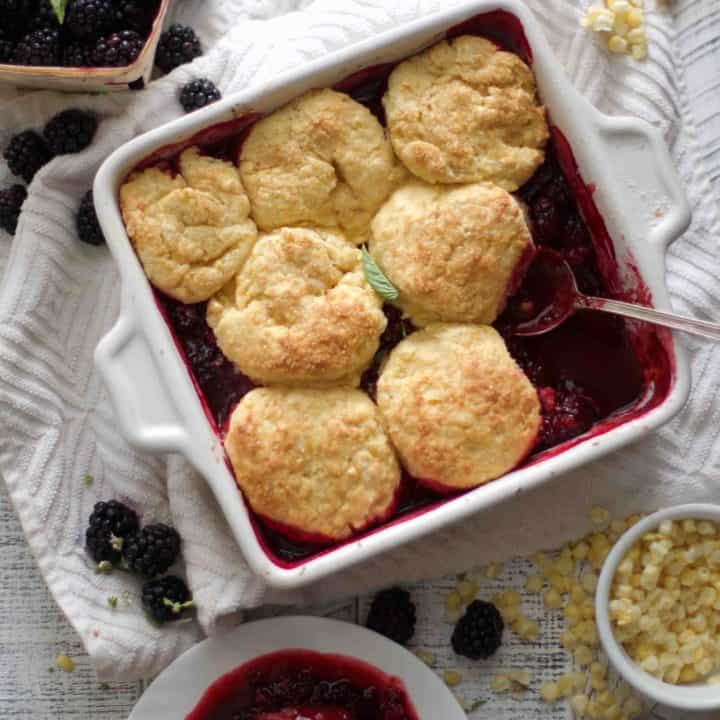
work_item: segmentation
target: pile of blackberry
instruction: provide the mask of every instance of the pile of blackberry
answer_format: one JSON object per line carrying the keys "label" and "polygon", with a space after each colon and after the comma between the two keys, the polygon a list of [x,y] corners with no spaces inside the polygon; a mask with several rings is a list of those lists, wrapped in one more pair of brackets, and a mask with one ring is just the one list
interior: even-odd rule
{"label": "pile of blackberry", "polygon": [[141,528],[137,512],[117,500],[96,503],[89,519],[85,537],[86,550],[101,572],[108,572],[117,567],[136,573],[145,579],[141,592],[142,604],[150,619],[159,624],[181,619],[187,610],[194,607],[190,591],[182,579],[173,575],[160,576],[172,566],[180,555],[181,538],[175,529],[163,523],[150,524]]}
{"label": "pile of blackberry", "polygon": [[69,0],[62,23],[58,18],[49,0],[0,0],[0,63],[34,66],[96,67],[123,66],[131,64],[141,53],[159,7],[159,0]]}
{"label": "pile of blackberry", "polygon": [[[24,130],[12,137],[2,151],[2,156],[13,174],[30,183],[37,172],[55,156],[81,152],[91,144],[97,129],[98,119],[94,113],[79,109],[68,109],[52,117],[40,133],[33,129]],[[16,229],[21,207],[27,196],[27,190],[21,184],[0,189],[0,227],[12,235]],[[104,242],[91,197],[83,199],[77,215],[77,226],[80,239],[89,244],[98,245]]]}

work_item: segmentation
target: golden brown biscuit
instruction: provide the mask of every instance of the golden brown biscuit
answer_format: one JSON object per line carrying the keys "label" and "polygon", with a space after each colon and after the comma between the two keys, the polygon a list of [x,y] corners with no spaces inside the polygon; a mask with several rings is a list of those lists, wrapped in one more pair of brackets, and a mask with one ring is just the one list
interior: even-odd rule
{"label": "golden brown biscuit", "polygon": [[232,278],[241,267],[257,236],[256,226],[249,218],[249,202],[242,185],[238,170],[233,164],[200,154],[198,148],[192,147],[182,153],[179,160],[179,174],[173,175],[158,168],[150,168],[131,175],[120,189],[121,208],[127,231],[151,283],[167,294],[185,303],[193,303],[206,300]]}
{"label": "golden brown biscuit", "polygon": [[253,217],[261,229],[270,230],[284,226],[308,226],[341,230],[355,245],[365,241],[371,218],[405,174],[396,160],[383,128],[369,110],[346,95],[329,89],[311,91],[256,123],[242,147],[240,158],[240,171],[251,201]]}
{"label": "golden brown biscuit", "polygon": [[508,472],[522,460],[534,445],[540,426],[540,409],[536,390],[509,354],[500,335],[490,326],[437,324],[413,334],[395,346],[378,380],[377,401],[382,418],[404,465],[417,480],[441,492],[475,487]]}
{"label": "golden brown biscuit", "polygon": [[343,539],[371,524],[384,520],[393,511],[400,480],[400,470],[389,441],[379,420],[377,409],[367,396],[358,390],[344,389],[320,390],[276,388],[259,388],[247,394],[232,413],[225,445],[237,481],[253,510],[287,535],[303,541],[329,542]]}
{"label": "golden brown biscuit", "polygon": [[549,136],[544,108],[537,103],[535,80],[529,68],[517,55],[499,50],[489,39],[473,36],[462,36],[449,42],[444,41],[399,64],[390,75],[388,89],[383,99],[391,140],[396,153],[411,172],[429,183],[459,183],[491,181],[508,190],[515,190],[528,180],[544,158],[543,148]]}
{"label": "golden brown biscuit", "polygon": [[305,228],[282,228],[259,238],[240,274],[209,302],[207,313],[208,324],[213,328],[220,349],[244,373],[261,384],[357,384],[364,368],[369,364],[378,348],[380,336],[386,325],[379,298],[366,281],[362,267],[360,251],[339,235]]}
{"label": "golden brown biscuit", "polygon": [[399,291],[398,304],[417,326],[435,322],[463,322],[492,323],[503,309],[508,291],[518,279],[524,265],[530,258],[533,245],[522,207],[512,195],[497,186],[489,184],[473,184],[459,187],[435,186],[414,180],[399,188],[383,206],[372,222],[369,249],[375,260]]}

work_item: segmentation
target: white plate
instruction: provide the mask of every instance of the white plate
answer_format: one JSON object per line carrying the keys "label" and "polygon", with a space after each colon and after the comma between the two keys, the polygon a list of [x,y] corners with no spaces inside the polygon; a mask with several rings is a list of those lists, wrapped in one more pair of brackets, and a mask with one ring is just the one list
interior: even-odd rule
{"label": "white plate", "polygon": [[131,714],[129,720],[181,720],[192,711],[208,687],[224,674],[261,655],[285,649],[296,648],[348,655],[373,665],[385,673],[401,679],[420,720],[466,720],[466,716],[452,694],[436,674],[404,648],[371,631],[353,624],[320,618],[298,616],[269,619],[242,625],[230,633],[203,641],[186,652],[173,663],[152,683]]}

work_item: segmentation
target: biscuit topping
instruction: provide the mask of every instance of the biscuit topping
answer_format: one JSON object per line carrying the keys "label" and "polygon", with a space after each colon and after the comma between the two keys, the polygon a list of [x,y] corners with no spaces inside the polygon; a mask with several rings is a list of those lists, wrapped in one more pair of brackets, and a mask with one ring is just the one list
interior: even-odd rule
{"label": "biscuit topping", "polygon": [[463,36],[451,41],[443,41],[414,57],[399,64],[389,77],[388,90],[383,99],[392,144],[400,159],[413,174],[430,183],[460,183],[491,181],[509,191],[517,190],[542,163],[548,132],[544,109],[538,102],[534,77],[526,64],[514,54],[499,50],[495,44],[483,37]]}
{"label": "biscuit topping", "polygon": [[232,164],[202,154],[194,147],[182,152],[179,161],[179,174],[173,175],[155,166],[131,175],[120,191],[121,206],[127,230],[150,281],[158,288],[172,297],[186,303],[205,301],[234,276],[241,267],[257,236],[256,224],[248,218],[250,207],[237,170]]}
{"label": "biscuit topping", "polygon": [[401,180],[404,173],[395,158],[383,128],[369,110],[343,93],[328,89],[310,92],[256,123],[245,142],[240,155],[240,170],[252,204],[253,216],[261,229],[270,230],[284,226],[305,226],[338,229],[355,244],[364,243],[372,216]]}

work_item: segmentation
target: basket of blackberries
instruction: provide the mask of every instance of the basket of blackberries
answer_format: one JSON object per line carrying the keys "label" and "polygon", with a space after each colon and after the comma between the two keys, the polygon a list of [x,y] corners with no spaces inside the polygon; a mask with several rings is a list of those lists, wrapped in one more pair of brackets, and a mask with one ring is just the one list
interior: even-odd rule
{"label": "basket of blackberries", "polygon": [[0,82],[25,87],[39,87],[75,91],[98,91],[142,89],[150,78],[155,63],[164,73],[202,53],[199,39],[191,28],[172,24],[164,33],[161,28],[171,0],[0,0]]}

